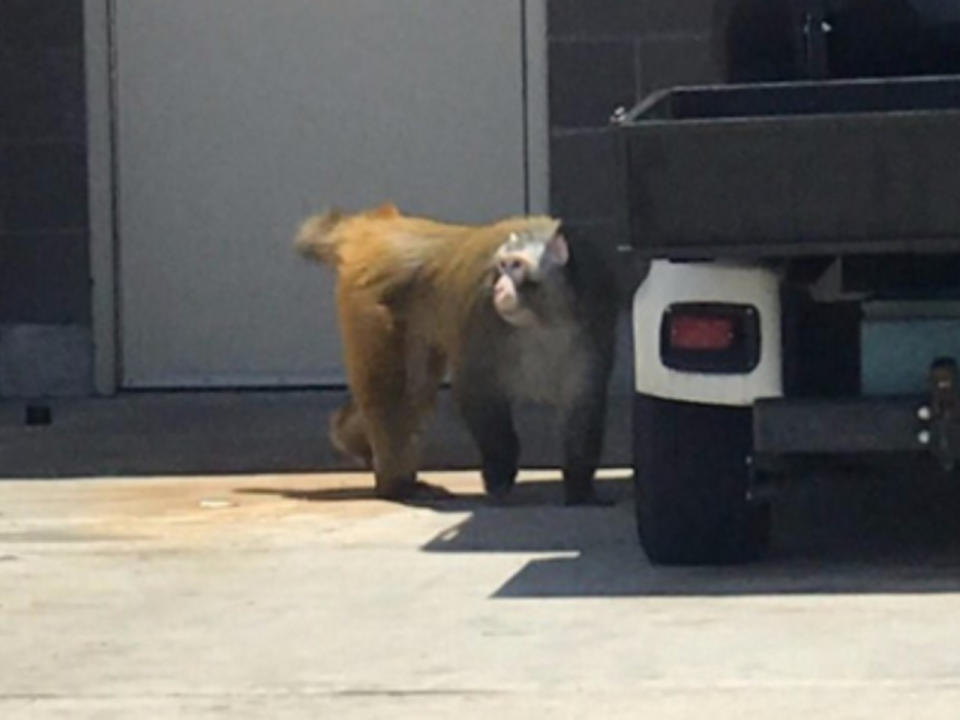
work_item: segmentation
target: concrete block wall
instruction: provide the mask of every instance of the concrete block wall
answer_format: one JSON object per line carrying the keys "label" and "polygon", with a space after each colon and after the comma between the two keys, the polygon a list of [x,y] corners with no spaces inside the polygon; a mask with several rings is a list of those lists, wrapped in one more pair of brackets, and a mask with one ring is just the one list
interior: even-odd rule
{"label": "concrete block wall", "polygon": [[82,0],[0,0],[0,397],[85,394],[92,390],[92,374],[90,270],[87,216],[86,143]]}
{"label": "concrete block wall", "polygon": [[612,147],[607,130],[609,117],[618,106],[628,107],[657,89],[678,85],[722,82],[726,76],[725,59],[718,49],[724,14],[729,12],[729,0],[548,0],[548,19],[551,186],[551,208],[569,224],[596,235],[612,232],[611,221],[617,199],[612,195],[604,169]]}

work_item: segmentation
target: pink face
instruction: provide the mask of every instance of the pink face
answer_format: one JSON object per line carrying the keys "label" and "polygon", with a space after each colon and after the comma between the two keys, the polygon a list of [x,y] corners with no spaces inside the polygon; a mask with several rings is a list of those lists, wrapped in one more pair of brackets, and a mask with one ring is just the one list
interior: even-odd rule
{"label": "pink face", "polygon": [[525,281],[540,282],[544,274],[552,268],[566,264],[569,256],[565,240],[561,233],[556,233],[547,242],[520,238],[513,233],[496,254],[496,268],[498,276],[493,289],[493,302],[495,310],[507,322],[518,327],[528,327],[537,323],[537,317],[533,311],[523,306],[518,289]]}
{"label": "pink face", "polygon": [[516,284],[510,274],[504,273],[499,278],[494,285],[493,298],[494,306],[499,315],[509,323],[518,327],[527,327],[535,323],[536,319],[535,315],[528,309],[521,307],[517,290]]}

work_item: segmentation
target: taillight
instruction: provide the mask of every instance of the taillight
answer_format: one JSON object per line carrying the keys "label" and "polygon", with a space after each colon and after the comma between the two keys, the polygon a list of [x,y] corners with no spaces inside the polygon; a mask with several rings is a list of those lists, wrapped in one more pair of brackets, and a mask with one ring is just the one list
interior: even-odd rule
{"label": "taillight", "polygon": [[732,318],[706,315],[686,314],[681,314],[670,317],[669,328],[669,341],[672,348],[684,350],[723,350],[731,347],[735,339],[735,324]]}
{"label": "taillight", "polygon": [[661,327],[661,361],[668,367],[684,371],[710,373],[745,373],[754,369],[759,362],[760,344],[759,313],[751,306],[717,303],[677,303],[668,307],[663,316]]}

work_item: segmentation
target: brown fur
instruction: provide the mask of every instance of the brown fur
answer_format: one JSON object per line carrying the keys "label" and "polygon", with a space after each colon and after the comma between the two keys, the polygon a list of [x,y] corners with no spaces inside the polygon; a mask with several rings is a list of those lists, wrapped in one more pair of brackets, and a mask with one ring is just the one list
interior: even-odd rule
{"label": "brown fur", "polygon": [[338,315],[352,400],[333,415],[330,439],[338,449],[373,464],[378,494],[391,498],[406,495],[413,489],[419,462],[419,435],[424,417],[432,409],[438,387],[448,367],[456,375],[471,318],[481,306],[491,306],[495,252],[512,233],[534,228],[553,234],[560,223],[551,217],[517,217],[482,226],[456,225],[402,215],[392,203],[349,216],[335,210],[306,220],[295,241],[299,252],[336,267]]}

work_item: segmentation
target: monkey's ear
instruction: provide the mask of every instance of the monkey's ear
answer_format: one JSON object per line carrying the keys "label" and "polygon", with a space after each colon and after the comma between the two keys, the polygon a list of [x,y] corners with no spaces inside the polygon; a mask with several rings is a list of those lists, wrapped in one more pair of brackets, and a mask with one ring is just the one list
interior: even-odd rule
{"label": "monkey's ear", "polygon": [[545,249],[546,256],[550,262],[556,265],[562,266],[566,265],[569,260],[569,250],[567,242],[563,234],[557,231],[548,242]]}
{"label": "monkey's ear", "polygon": [[385,202],[370,212],[373,217],[387,219],[397,217],[401,214],[398,208],[393,202]]}

